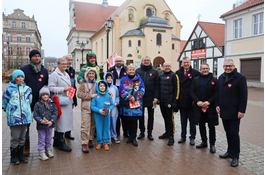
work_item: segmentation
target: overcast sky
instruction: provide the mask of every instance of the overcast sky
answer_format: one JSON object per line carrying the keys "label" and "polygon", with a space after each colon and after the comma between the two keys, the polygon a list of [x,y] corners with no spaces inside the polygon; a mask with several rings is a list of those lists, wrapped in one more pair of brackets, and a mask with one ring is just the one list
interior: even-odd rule
{"label": "overcast sky", "polygon": [[[67,45],[66,38],[69,32],[69,0],[2,0],[2,11],[5,15],[13,13],[13,10],[19,8],[24,10],[24,14],[31,17],[34,15],[36,21],[42,38],[42,50],[44,48],[45,56],[49,56],[60,57],[67,54]],[[168,5],[178,20],[180,20],[183,27],[181,31],[181,40],[187,40],[191,33],[198,20],[198,16],[200,13],[200,21],[221,23],[225,23],[219,17],[224,13],[232,9],[233,4],[238,0],[164,0]],[[108,0],[109,5],[119,6],[126,0]],[[96,3],[101,4],[104,0],[78,0],[83,2]],[[159,0],[152,0],[157,1]]]}

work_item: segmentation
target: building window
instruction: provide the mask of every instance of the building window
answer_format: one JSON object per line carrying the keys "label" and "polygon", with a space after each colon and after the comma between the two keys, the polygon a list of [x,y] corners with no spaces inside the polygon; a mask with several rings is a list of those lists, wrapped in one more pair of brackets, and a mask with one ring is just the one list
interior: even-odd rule
{"label": "building window", "polygon": [[23,48],[19,47],[17,49],[17,55],[22,55],[22,49]]}
{"label": "building window", "polygon": [[151,14],[151,9],[147,8],[149,9],[146,9],[146,16],[149,17],[153,14]]}
{"label": "building window", "polygon": [[206,59],[202,59],[201,62],[201,64],[207,63]]}
{"label": "building window", "polygon": [[128,41],[128,46],[131,47],[131,40]]}
{"label": "building window", "polygon": [[26,55],[29,55],[30,53],[30,48],[27,47],[26,50]]}
{"label": "building window", "polygon": [[213,76],[216,77],[217,77],[218,63],[217,59],[215,59],[217,58],[213,59]]}
{"label": "building window", "polygon": [[263,34],[263,13],[256,15],[254,15],[254,35]]}
{"label": "building window", "polygon": [[198,39],[200,40],[196,40],[192,41],[192,50],[205,49],[206,45],[205,43],[205,39]]}
{"label": "building window", "polygon": [[241,38],[242,36],[242,19],[240,19],[235,21],[234,22],[234,37],[237,38]]}
{"label": "building window", "polygon": [[22,22],[21,24],[21,28],[26,28],[26,26],[25,22]]}
{"label": "building window", "polygon": [[12,27],[15,28],[16,28],[16,22],[14,20],[12,23]]}
{"label": "building window", "polygon": [[132,54],[128,54],[127,57],[132,57]]}
{"label": "building window", "polygon": [[12,34],[10,33],[8,33],[8,41],[12,41]]}
{"label": "building window", "polygon": [[172,50],[174,50],[174,44],[172,44]]}
{"label": "building window", "polygon": [[133,65],[133,60],[126,60],[126,66],[131,65]]}
{"label": "building window", "polygon": [[8,55],[13,55],[13,48],[12,47],[8,47]]}
{"label": "building window", "polygon": [[138,40],[138,45],[140,48],[141,44],[141,40]]}
{"label": "building window", "polygon": [[193,65],[194,69],[199,70],[199,60],[194,60],[193,64],[195,65]]}
{"label": "building window", "polygon": [[159,32],[156,37],[156,44],[160,46],[161,44],[161,34]]}
{"label": "building window", "polygon": [[26,42],[30,42],[30,35],[26,35]]}
{"label": "building window", "polygon": [[21,34],[17,34],[17,42],[21,42]]}

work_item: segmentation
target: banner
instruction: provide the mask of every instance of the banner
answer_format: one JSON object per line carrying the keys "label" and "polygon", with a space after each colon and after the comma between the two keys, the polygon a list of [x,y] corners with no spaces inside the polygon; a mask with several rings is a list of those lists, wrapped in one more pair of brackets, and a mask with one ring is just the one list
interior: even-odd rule
{"label": "banner", "polygon": [[115,65],[115,59],[117,56],[117,51],[115,50],[110,56],[107,60],[108,66],[109,68]]}

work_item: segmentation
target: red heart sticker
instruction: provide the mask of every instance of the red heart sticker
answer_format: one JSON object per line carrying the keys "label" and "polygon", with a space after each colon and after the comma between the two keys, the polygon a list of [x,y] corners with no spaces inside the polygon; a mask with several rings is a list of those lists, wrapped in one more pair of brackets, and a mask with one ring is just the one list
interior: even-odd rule
{"label": "red heart sticker", "polygon": [[71,73],[71,77],[73,74],[74,73]]}
{"label": "red heart sticker", "polygon": [[89,94],[89,91],[86,91],[87,94]]}
{"label": "red heart sticker", "polygon": [[215,83],[215,82],[211,82],[213,86]]}
{"label": "red heart sticker", "polygon": [[169,76],[167,76],[167,79],[169,79]]}
{"label": "red heart sticker", "polygon": [[114,73],[113,69],[111,72]]}
{"label": "red heart sticker", "polygon": [[43,80],[40,78],[37,80],[41,82]]}
{"label": "red heart sticker", "polygon": [[190,74],[187,75],[190,76]]}
{"label": "red heart sticker", "polygon": [[193,76],[188,77],[191,79],[192,77]]}
{"label": "red heart sticker", "polygon": [[69,80],[69,77],[66,78]]}
{"label": "red heart sticker", "polygon": [[43,74],[40,74],[40,77],[43,78]]}
{"label": "red heart sticker", "polygon": [[97,96],[97,98],[100,98],[100,96]]}
{"label": "red heart sticker", "polygon": [[228,84],[229,89],[232,85],[233,84]]}
{"label": "red heart sticker", "polygon": [[150,76],[152,76],[152,73],[150,73]]}
{"label": "red heart sticker", "polygon": [[126,73],[123,74],[126,75]]}

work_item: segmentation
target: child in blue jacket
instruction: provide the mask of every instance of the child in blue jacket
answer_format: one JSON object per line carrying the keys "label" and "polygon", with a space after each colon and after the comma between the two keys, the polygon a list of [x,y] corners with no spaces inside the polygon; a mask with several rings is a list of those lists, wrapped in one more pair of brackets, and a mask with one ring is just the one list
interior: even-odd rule
{"label": "child in blue jacket", "polygon": [[12,75],[12,81],[10,82],[8,87],[4,90],[2,98],[2,108],[6,113],[7,121],[7,125],[10,126],[11,134],[10,144],[11,156],[11,163],[17,165],[21,163],[27,163],[28,161],[23,154],[23,152],[25,141],[25,136],[27,129],[28,124],[32,123],[32,115],[30,105],[32,102],[32,92],[31,88],[27,86],[24,82],[25,76],[24,72],[20,70],[15,70]]}
{"label": "child in blue jacket", "polygon": [[[95,92],[97,95],[96,97],[92,99],[91,109],[94,111],[94,118],[96,126],[97,138],[98,145],[96,147],[97,151],[98,150],[102,148],[104,142],[104,148],[107,152],[109,150],[108,141],[109,143],[110,137],[110,133],[109,135],[110,129],[110,114],[113,109],[114,106],[113,101],[110,97],[111,96],[107,93],[108,91],[108,87],[106,82],[102,80],[97,83]],[[110,105],[108,110],[105,110],[104,108],[104,104],[105,102],[109,102]]]}

